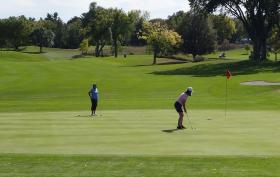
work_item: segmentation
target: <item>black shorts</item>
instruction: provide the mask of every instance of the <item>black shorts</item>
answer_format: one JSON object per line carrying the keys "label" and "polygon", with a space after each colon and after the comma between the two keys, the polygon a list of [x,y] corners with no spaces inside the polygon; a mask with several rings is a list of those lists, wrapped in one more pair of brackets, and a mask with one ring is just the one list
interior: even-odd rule
{"label": "black shorts", "polygon": [[182,105],[178,102],[175,102],[174,106],[177,112],[179,113],[183,113]]}
{"label": "black shorts", "polygon": [[98,100],[96,99],[91,99],[92,105],[92,110],[96,110],[98,104]]}

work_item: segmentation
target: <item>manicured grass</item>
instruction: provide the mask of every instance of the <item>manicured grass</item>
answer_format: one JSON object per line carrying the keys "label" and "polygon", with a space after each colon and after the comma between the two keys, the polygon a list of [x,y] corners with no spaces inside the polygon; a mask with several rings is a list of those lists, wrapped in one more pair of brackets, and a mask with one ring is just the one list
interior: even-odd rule
{"label": "manicured grass", "polygon": [[98,177],[110,176],[111,177],[131,177],[135,176],[160,177],[184,177],[188,176],[193,177],[253,177],[259,176],[264,177],[276,177],[280,172],[279,168],[280,162],[280,158],[276,157],[214,157],[201,156],[179,157],[157,156],[147,157],[115,156],[91,156],[69,155],[65,156],[59,155],[12,155],[2,154],[0,157],[0,176],[5,177],[76,177],[80,176],[87,177],[91,176]]}
{"label": "manicured grass", "polygon": [[[177,113],[173,110],[119,110],[115,111],[100,111],[101,116],[93,118],[89,117],[90,112],[68,112],[12,113],[0,113],[0,152],[5,153],[30,153],[53,154],[76,154],[135,155],[244,155],[248,155],[252,156],[259,155],[280,155],[280,141],[277,140],[280,135],[278,128],[280,125],[279,116],[279,111],[229,111],[227,119],[225,119],[224,110],[190,110],[189,114],[193,127],[197,129],[192,131],[189,126],[187,130],[181,131],[174,130],[177,124]],[[185,119],[185,125],[189,125],[187,119]]]}
{"label": "manicured grass", "polygon": [[277,139],[280,135],[278,128],[280,124],[278,117],[280,111],[230,111],[226,120],[224,116],[224,112],[220,110],[191,110],[190,114],[192,124],[195,130],[188,129],[178,131],[173,129],[176,125],[176,113],[172,110],[125,110],[121,111],[103,111],[98,113],[102,115],[91,119],[86,112],[13,113],[0,113],[0,176],[10,177],[81,176],[125,176],[129,177],[133,176],[174,177],[186,176],[197,177],[243,177],[268,176],[273,177],[279,175],[280,155],[280,143]]}
{"label": "manicured grass", "polygon": [[[158,59],[159,65],[152,65],[152,55],[141,55],[115,58],[111,57],[103,58],[88,57],[72,59],[81,52],[76,50],[44,49],[45,53],[38,54],[38,48],[29,47],[20,52],[6,51],[0,51],[0,176],[40,177],[67,176],[155,176],[234,177],[277,176],[280,172],[278,167],[280,163],[279,119],[280,107],[280,86],[264,87],[239,85],[243,81],[260,80],[275,82],[280,82],[280,63],[273,62],[255,63],[245,60],[242,49],[227,52],[228,59],[213,59],[206,62],[196,63],[176,63],[176,60],[164,59]],[[176,130],[177,114],[173,108],[174,100],[189,86],[193,86],[195,91],[187,105],[192,125],[196,129],[192,131],[186,118],[185,123],[189,128],[181,131]],[[100,103],[98,109],[99,116],[93,118],[89,117],[90,102],[87,93],[93,83],[97,83],[100,93]],[[225,72],[228,67],[232,71],[233,77],[228,82],[228,115],[225,119]]]}
{"label": "manicured grass", "polygon": [[[275,176],[279,175],[280,155],[279,131],[280,121],[278,117],[280,111],[229,111],[227,119],[224,118],[223,110],[193,110],[189,113],[194,130],[188,129],[178,131],[174,129],[176,125],[176,114],[174,110],[125,110],[121,111],[101,111],[97,117],[91,119],[86,112],[62,112],[28,113],[0,113],[0,167],[0,176],[25,177],[92,176],[122,176],[160,177],[164,176],[173,177],[187,176],[194,177],[234,177]],[[189,121],[185,120],[185,126]]]}
{"label": "manicured grass", "polygon": [[90,88],[92,83],[97,83],[99,88],[101,101],[100,109],[169,109],[173,107],[173,103],[179,94],[189,86],[193,86],[195,91],[194,97],[190,103],[192,108],[201,109],[220,109],[224,107],[225,97],[225,72],[228,65],[234,75],[228,84],[229,92],[229,109],[257,109],[274,110],[280,108],[280,101],[279,86],[268,87],[246,86],[240,85],[241,82],[253,80],[264,80],[274,82],[280,82],[280,63],[268,62],[264,64],[252,63],[247,61],[225,60],[216,60],[199,63],[167,64],[171,61],[167,59],[158,59],[160,65],[151,66],[152,56],[129,56],[125,59],[122,57],[116,59],[112,57],[104,58],[88,58],[71,60],[67,59],[55,60],[47,62],[29,62],[28,58],[23,62],[7,62],[0,59],[0,100],[0,112],[45,111],[64,111],[83,110],[88,109],[88,98],[87,93]]}

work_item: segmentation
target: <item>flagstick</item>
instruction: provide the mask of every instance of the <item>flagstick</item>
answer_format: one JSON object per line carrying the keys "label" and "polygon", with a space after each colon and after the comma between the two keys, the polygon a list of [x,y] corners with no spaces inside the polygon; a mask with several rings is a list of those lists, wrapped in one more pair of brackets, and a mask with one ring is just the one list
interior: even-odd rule
{"label": "flagstick", "polygon": [[226,78],[226,91],[225,104],[225,119],[227,119],[227,111],[228,97],[228,78]]}

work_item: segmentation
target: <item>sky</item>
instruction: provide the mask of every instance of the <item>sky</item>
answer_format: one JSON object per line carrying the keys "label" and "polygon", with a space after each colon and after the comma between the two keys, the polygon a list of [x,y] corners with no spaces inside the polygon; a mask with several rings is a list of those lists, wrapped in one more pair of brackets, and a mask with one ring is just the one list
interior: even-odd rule
{"label": "sky", "polygon": [[89,4],[94,1],[100,6],[108,8],[111,7],[116,7],[121,8],[126,11],[138,9],[148,11],[150,14],[150,18],[166,18],[176,12],[180,10],[186,11],[189,9],[188,0],[0,0],[6,2],[1,3],[0,10],[0,18],[6,18],[10,16],[17,16],[24,15],[27,17],[33,17],[37,19],[46,17],[46,13],[51,13],[58,12],[60,18],[65,22],[66,22],[75,16],[79,16],[83,13],[88,11]]}

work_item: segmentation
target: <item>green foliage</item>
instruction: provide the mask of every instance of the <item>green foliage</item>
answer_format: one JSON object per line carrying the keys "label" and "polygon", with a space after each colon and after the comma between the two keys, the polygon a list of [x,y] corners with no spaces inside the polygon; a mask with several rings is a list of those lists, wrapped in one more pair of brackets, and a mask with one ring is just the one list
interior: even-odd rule
{"label": "green foliage", "polygon": [[23,16],[19,16],[21,17],[10,17],[7,19],[1,20],[0,23],[1,34],[0,37],[2,41],[5,41],[8,46],[11,46],[15,48],[15,50],[18,50],[20,46],[27,44],[29,35],[31,34],[32,30],[32,21],[27,19]]}
{"label": "green foliage", "polygon": [[272,30],[273,26],[280,23],[279,21],[280,11],[279,12],[280,0],[261,0],[257,1],[253,0],[242,1],[238,0],[189,0],[191,7],[196,10],[200,10],[208,12],[213,12],[220,8],[223,12],[223,10],[241,20],[249,36],[252,40],[253,44],[253,53],[252,58],[256,61],[262,61],[267,59],[267,39]]}
{"label": "green foliage", "polygon": [[89,45],[89,40],[88,39],[84,39],[81,43],[80,45],[80,49],[82,53],[82,55],[83,55],[88,53]]}
{"label": "green foliage", "polygon": [[179,34],[181,34],[183,38],[184,42],[183,46],[185,52],[192,54],[194,59],[197,55],[201,55],[210,53],[214,51],[216,47],[216,37],[215,32],[211,26],[211,22],[208,17],[207,17],[202,14],[198,14],[194,12],[189,12],[186,16],[180,26],[180,30]]}
{"label": "green foliage", "polygon": [[280,51],[280,29],[277,27],[275,27],[272,31],[272,33],[268,41],[270,46],[271,52],[273,52],[275,55],[275,61],[277,61],[277,55]]}
{"label": "green foliage", "polygon": [[153,23],[148,22],[144,23],[144,32],[139,36],[143,39],[147,40],[148,44],[151,45],[154,55],[154,59],[153,64],[156,64],[156,59],[159,54],[165,56],[172,52],[174,52],[174,49],[178,48],[181,43],[181,37],[179,34],[172,30],[168,30],[165,26],[163,26],[159,23]]}
{"label": "green foliage", "polygon": [[146,41],[140,38],[138,38],[138,34],[141,30],[142,32],[144,27],[144,22],[149,20],[149,13],[147,12],[142,12],[139,10],[133,10],[128,12],[128,16],[130,20],[132,23],[132,28],[129,35],[128,33],[128,37],[129,36],[126,42],[128,44],[134,46],[143,46],[147,44]]}
{"label": "green foliage", "polygon": [[91,3],[90,8],[88,12],[83,14],[82,19],[83,26],[85,29],[86,36],[94,43],[96,47],[95,50],[95,56],[98,57],[103,53],[103,48],[104,48],[106,44],[110,44],[112,39],[111,29],[112,19],[111,11],[108,9],[103,8],[96,5],[98,4],[95,3]]}
{"label": "green foliage", "polygon": [[118,52],[119,44],[122,44],[126,39],[131,31],[133,31],[133,23],[126,13],[122,10],[118,9],[111,9],[112,15],[112,24],[111,28],[112,36],[112,42],[113,52],[115,57],[118,57]]}
{"label": "green foliage", "polygon": [[77,17],[73,17],[67,24],[66,29],[66,33],[64,35],[64,40],[66,45],[64,46],[67,48],[74,49],[79,48],[79,46],[84,37],[81,19]]}
{"label": "green foliage", "polygon": [[231,42],[237,42],[239,43],[243,40],[241,39],[247,38],[247,39],[249,38],[247,33],[243,25],[242,21],[236,18],[233,19],[234,21],[236,29],[236,32],[232,35],[232,39]]}
{"label": "green foliage", "polygon": [[64,34],[66,34],[66,26],[60,18],[59,19],[58,13],[55,12],[54,14],[47,14],[47,17],[45,19],[47,26],[46,28],[49,29],[54,32],[55,36],[54,43],[54,47],[57,48],[61,48],[65,47]]}
{"label": "green foliage", "polygon": [[212,15],[210,17],[213,22],[213,27],[216,31],[217,32],[217,36],[218,44],[222,44],[224,41],[225,40],[230,40],[232,38],[233,34],[237,32],[235,22],[230,18],[224,15]]}
{"label": "green foliage", "polygon": [[52,31],[47,29],[43,27],[39,27],[37,28],[32,32],[31,36],[33,44],[34,44],[40,47],[40,53],[42,53],[42,48],[45,47],[52,47],[54,45],[54,41],[55,35]]}
{"label": "green foliage", "polygon": [[176,31],[179,31],[180,26],[185,18],[187,14],[188,13],[186,13],[183,11],[179,11],[177,12],[172,15],[168,17],[167,21],[168,27]]}

